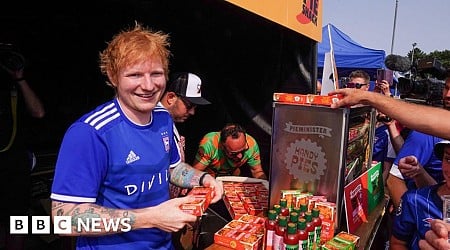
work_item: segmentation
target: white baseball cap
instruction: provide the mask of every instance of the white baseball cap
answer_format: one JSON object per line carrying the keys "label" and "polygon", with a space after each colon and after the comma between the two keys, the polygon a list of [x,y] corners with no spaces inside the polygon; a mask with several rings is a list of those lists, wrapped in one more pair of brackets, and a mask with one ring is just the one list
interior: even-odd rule
{"label": "white baseball cap", "polygon": [[196,75],[192,73],[184,72],[174,73],[173,75],[167,84],[166,91],[173,92],[180,96],[184,97],[194,104],[199,105],[204,105],[211,104],[209,101],[202,97],[201,92],[201,86],[202,82],[200,78]]}
{"label": "white baseball cap", "polygon": [[441,161],[443,158],[445,146],[450,145],[450,141],[446,140],[444,140],[435,144],[434,149],[434,153]]}

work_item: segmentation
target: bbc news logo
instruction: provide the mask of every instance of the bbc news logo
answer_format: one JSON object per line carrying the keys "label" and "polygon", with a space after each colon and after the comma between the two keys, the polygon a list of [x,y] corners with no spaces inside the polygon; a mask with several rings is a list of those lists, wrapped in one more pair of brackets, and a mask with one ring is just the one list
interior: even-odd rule
{"label": "bbc news logo", "polygon": [[57,234],[71,234],[74,226],[76,232],[101,232],[103,228],[106,232],[127,232],[131,230],[131,218],[112,218],[108,219],[104,218],[76,218],[74,224],[72,224],[73,218],[70,216],[56,216],[51,220],[50,216],[31,216],[31,224],[29,224],[29,216],[10,216],[10,234],[28,234],[31,227],[31,234],[48,234],[52,233]]}

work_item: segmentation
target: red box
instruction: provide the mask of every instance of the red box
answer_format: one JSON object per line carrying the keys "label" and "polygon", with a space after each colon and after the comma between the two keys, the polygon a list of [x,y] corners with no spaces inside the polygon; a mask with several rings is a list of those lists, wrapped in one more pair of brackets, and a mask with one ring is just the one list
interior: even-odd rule
{"label": "red box", "polygon": [[216,244],[235,249],[242,250],[248,250],[250,249],[255,250],[260,249],[262,244],[262,240],[264,233],[264,227],[257,223],[248,223],[244,221],[238,220],[232,220],[226,225],[221,229],[214,234],[214,241]]}
{"label": "red box", "polygon": [[316,105],[320,105],[329,106],[337,101],[343,97],[337,95],[325,96],[309,94],[284,93],[274,93],[273,96],[273,101],[279,102],[296,104],[309,105],[311,104]]}
{"label": "red box", "polygon": [[212,188],[206,187],[197,186],[193,188],[192,188],[190,192],[189,191],[188,196],[194,196],[195,200],[192,202],[180,205],[180,209],[187,213],[189,213],[198,216],[202,216],[208,207],[214,195],[214,192]]}

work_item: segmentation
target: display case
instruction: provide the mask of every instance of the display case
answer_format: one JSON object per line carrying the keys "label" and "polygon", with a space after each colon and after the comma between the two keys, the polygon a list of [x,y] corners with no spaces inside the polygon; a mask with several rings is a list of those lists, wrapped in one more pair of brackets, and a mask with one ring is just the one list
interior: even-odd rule
{"label": "display case", "polygon": [[274,102],[273,107],[270,178],[269,183],[270,188],[269,207],[279,203],[281,190],[299,190],[317,195],[325,196],[327,200],[336,204],[335,231],[345,225],[345,216],[343,202],[344,186],[367,169],[371,164],[375,119],[375,110],[369,106],[361,106],[346,108],[332,109],[328,106],[308,105],[302,105]]}

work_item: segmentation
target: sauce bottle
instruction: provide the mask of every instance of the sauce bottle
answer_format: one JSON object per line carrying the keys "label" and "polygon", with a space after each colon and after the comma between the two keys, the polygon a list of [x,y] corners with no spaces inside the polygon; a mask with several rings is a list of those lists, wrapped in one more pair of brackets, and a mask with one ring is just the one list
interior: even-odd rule
{"label": "sauce bottle", "polygon": [[305,214],[306,226],[306,230],[308,234],[308,249],[313,249],[314,237],[315,232],[315,228],[312,222],[312,216],[311,212],[306,212]]}
{"label": "sauce bottle", "polygon": [[299,250],[307,250],[308,248],[308,234],[306,230],[306,221],[304,218],[300,218],[302,219],[299,219],[297,224],[299,243]]}
{"label": "sauce bottle", "polygon": [[315,208],[313,208],[312,211],[312,221],[315,228],[315,236],[314,240],[315,246],[320,246],[320,240],[322,224],[322,221],[320,217],[319,209]]}
{"label": "sauce bottle", "polygon": [[268,211],[268,218],[265,222],[265,229],[264,240],[265,250],[272,250],[273,248],[273,239],[275,231],[275,229],[277,225],[277,219],[276,221],[277,216],[277,212],[274,210],[272,209]]}
{"label": "sauce bottle", "polygon": [[279,215],[278,219],[278,223],[276,227],[275,228],[275,232],[273,236],[273,249],[276,250],[284,250],[283,247],[283,240],[285,232],[287,228],[287,217],[282,215]]}
{"label": "sauce bottle", "polygon": [[298,250],[299,248],[299,239],[297,231],[297,227],[296,223],[289,222],[287,225],[287,229],[284,236],[283,240],[284,244],[284,250]]}
{"label": "sauce bottle", "polygon": [[285,198],[281,199],[280,200],[279,204],[281,207],[281,214],[284,216],[289,216],[289,212],[290,212],[288,207],[287,206],[287,199],[283,199]]}

